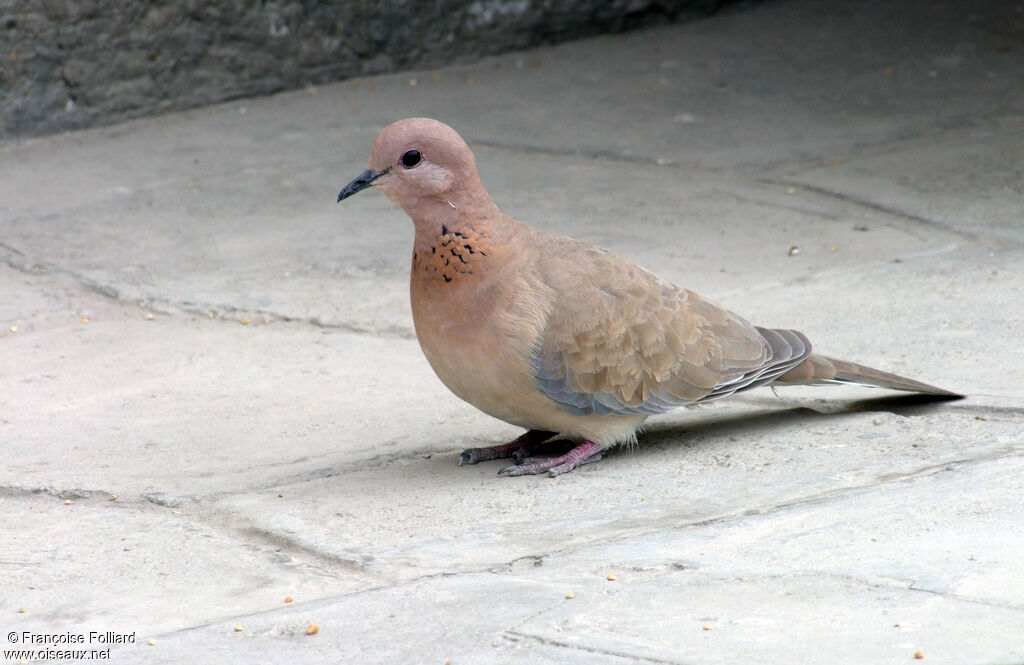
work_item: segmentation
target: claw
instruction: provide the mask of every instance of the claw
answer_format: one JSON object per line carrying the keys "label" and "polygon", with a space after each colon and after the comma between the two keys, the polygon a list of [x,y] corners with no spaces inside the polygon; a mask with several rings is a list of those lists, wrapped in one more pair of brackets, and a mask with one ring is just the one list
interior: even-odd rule
{"label": "claw", "polygon": [[510,477],[541,474],[546,472],[552,477],[568,472],[580,465],[600,460],[604,453],[599,445],[590,441],[584,441],[564,455],[550,458],[525,458],[521,463],[506,466],[498,471],[498,475],[506,475]]}
{"label": "claw", "polygon": [[458,462],[458,467],[467,464],[475,464],[479,462],[497,458],[496,455],[488,454],[493,452],[493,448],[471,448],[463,451]]}
{"label": "claw", "polygon": [[528,456],[531,448],[535,445],[553,437],[556,433],[537,430],[529,430],[511,442],[494,446],[467,449],[461,453],[458,465],[473,464],[487,460],[512,457],[518,465],[521,459]]}

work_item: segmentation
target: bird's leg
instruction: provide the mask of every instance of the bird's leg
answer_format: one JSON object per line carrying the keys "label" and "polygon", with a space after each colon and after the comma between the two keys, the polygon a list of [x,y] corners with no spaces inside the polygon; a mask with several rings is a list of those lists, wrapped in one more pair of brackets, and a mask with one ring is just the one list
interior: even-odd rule
{"label": "bird's leg", "polygon": [[592,441],[584,441],[562,456],[536,459],[528,458],[523,460],[520,464],[507,466],[498,471],[499,475],[506,474],[510,476],[531,475],[540,474],[546,472],[552,477],[570,471],[580,465],[600,460],[603,456],[603,448]]}
{"label": "bird's leg", "polygon": [[538,430],[530,430],[508,443],[493,446],[467,449],[462,453],[458,465],[473,464],[482,461],[503,458],[513,457],[518,465],[520,459],[528,457],[532,448],[536,445],[553,437],[557,433]]}

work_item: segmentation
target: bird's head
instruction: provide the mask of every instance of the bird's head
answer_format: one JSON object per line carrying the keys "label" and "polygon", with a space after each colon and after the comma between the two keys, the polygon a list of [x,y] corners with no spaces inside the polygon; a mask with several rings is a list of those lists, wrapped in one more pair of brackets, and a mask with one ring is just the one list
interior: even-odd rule
{"label": "bird's head", "polygon": [[464,141],[452,128],[438,121],[425,118],[409,118],[393,123],[382,130],[373,142],[368,168],[344,187],[338,195],[338,202],[368,187],[373,187],[381,192],[415,219],[422,213],[438,204],[449,205],[453,209],[490,200],[480,183],[473,155]]}

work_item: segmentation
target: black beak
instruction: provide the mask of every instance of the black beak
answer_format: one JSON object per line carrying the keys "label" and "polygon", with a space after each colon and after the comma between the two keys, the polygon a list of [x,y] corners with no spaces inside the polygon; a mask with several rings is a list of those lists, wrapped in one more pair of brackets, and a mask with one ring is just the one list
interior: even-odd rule
{"label": "black beak", "polygon": [[387,173],[387,170],[383,171],[375,171],[371,169],[367,169],[346,185],[340,192],[338,196],[337,203],[345,199],[370,186],[379,178]]}

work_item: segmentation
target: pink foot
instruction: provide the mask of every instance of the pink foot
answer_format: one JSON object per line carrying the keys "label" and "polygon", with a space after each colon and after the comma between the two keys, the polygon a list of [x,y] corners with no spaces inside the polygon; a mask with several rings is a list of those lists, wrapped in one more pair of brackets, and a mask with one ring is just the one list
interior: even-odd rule
{"label": "pink foot", "polygon": [[536,445],[553,437],[557,433],[538,430],[529,430],[511,442],[494,446],[466,449],[461,455],[458,465],[471,464],[486,460],[513,457],[518,465],[521,459],[528,457],[532,448]]}
{"label": "pink foot", "polygon": [[564,455],[558,457],[533,459],[529,458],[522,460],[519,464],[507,466],[498,471],[498,475],[506,474],[510,476],[534,475],[546,472],[552,477],[568,472],[580,465],[600,460],[603,456],[603,449],[596,443],[589,441],[584,441]]}

